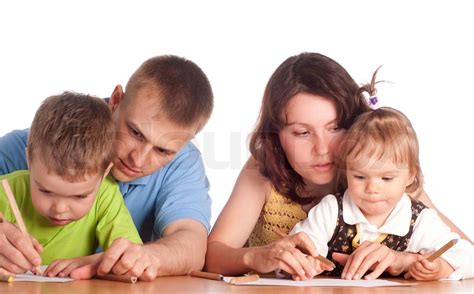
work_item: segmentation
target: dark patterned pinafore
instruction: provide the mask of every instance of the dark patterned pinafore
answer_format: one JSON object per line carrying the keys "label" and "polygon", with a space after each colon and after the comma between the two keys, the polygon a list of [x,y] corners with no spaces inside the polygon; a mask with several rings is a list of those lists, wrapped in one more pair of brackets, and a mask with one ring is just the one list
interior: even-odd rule
{"label": "dark patterned pinafore", "polygon": [[[353,240],[356,235],[357,231],[356,225],[350,225],[344,222],[343,217],[343,213],[342,196],[337,196],[338,210],[338,219],[334,233],[331,239],[328,243],[328,258],[336,265],[336,269],[329,272],[325,271],[321,275],[335,276],[339,276],[342,274],[343,266],[337,263],[332,257],[332,253],[335,252],[350,254],[354,251]],[[411,202],[412,216],[408,233],[404,236],[390,235],[392,234],[387,235],[380,243],[396,251],[405,251],[412,235],[414,226],[417,218],[423,209],[427,208],[423,203],[410,197]]]}

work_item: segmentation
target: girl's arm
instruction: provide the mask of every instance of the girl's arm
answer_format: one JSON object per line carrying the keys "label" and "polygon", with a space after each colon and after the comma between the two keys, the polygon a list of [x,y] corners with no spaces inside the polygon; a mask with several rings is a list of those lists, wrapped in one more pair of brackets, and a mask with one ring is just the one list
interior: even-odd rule
{"label": "girl's arm", "polygon": [[[243,168],[237,180],[230,198],[219,216],[208,239],[208,246],[206,258],[206,271],[229,275],[243,274],[250,271],[267,272],[280,268],[303,277],[303,272],[311,272],[311,265],[300,251],[296,247],[301,247],[309,251],[314,250],[308,237],[301,234],[287,237],[263,247],[242,248],[250,235],[259,217],[266,200],[266,198],[272,187],[268,180],[260,174],[256,165],[255,159],[250,158]],[[292,250],[292,254],[287,253]]]}
{"label": "girl's arm", "polygon": [[461,238],[466,240],[472,243],[472,240],[465,234],[452,222],[440,211],[437,209],[431,200],[428,196],[425,191],[423,191],[417,195],[413,196],[418,200],[422,201],[424,204],[433,209],[436,210],[436,211],[442,220],[453,232],[458,234]]}

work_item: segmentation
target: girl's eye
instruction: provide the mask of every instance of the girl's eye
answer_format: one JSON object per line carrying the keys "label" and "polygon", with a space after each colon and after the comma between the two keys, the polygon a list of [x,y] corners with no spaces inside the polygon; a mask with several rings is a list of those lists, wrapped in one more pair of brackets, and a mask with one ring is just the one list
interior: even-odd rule
{"label": "girl's eye", "polygon": [[387,181],[388,182],[393,180],[393,177],[382,177],[383,182],[384,181]]}

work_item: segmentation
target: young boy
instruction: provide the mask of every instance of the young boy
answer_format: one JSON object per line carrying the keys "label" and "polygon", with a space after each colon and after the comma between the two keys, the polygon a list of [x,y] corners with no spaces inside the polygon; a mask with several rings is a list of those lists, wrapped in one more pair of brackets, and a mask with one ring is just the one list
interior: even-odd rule
{"label": "young boy", "polygon": [[[141,244],[141,240],[115,181],[107,176],[111,168],[114,155],[114,125],[110,109],[105,102],[98,98],[69,92],[47,98],[39,108],[31,125],[27,147],[28,170],[17,171],[0,177],[8,180],[28,231],[34,239],[34,246],[41,255],[41,260],[37,260],[33,266],[51,263],[55,260],[79,257],[93,254],[99,244],[105,251],[116,238],[123,237],[132,242]],[[0,211],[8,222],[14,223],[15,219],[6,197],[4,189],[0,189]],[[10,260],[0,259],[0,273],[11,275],[18,270]],[[15,256],[15,251],[6,256]],[[22,270],[30,269],[27,264]],[[17,249],[22,244],[14,244]],[[59,276],[65,274],[58,271]]]}

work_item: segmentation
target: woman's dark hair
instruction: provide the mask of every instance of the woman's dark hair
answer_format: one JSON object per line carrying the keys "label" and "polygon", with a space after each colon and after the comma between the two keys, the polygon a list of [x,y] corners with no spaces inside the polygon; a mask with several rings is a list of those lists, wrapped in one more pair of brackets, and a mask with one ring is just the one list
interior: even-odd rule
{"label": "woman's dark hair", "polygon": [[278,192],[295,201],[301,203],[309,202],[307,198],[302,198],[304,187],[303,178],[291,167],[281,146],[279,138],[279,132],[286,124],[284,112],[288,102],[296,95],[302,92],[320,96],[336,102],[338,127],[345,129],[349,128],[358,116],[369,109],[363,98],[358,93],[359,86],[342,66],[333,60],[321,54],[315,53],[301,53],[286,60],[276,69],[266,86],[259,117],[254,131],[250,138],[250,151],[257,161],[261,174],[269,179]]}

